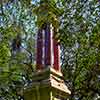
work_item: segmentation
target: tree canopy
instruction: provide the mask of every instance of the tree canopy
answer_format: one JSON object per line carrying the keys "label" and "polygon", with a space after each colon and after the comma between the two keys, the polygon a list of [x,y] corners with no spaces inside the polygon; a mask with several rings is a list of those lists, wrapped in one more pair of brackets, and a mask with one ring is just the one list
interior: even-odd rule
{"label": "tree canopy", "polygon": [[[62,71],[64,75],[65,81],[72,93],[69,98],[69,100],[99,100],[100,98],[100,38],[100,7],[99,9],[100,4],[99,0],[32,0],[34,1],[28,0],[1,0],[0,3],[0,100],[21,100],[23,99],[22,95],[19,95],[22,93],[19,93],[20,89],[24,86],[26,86],[32,82],[32,74],[34,73],[35,69],[35,53],[36,49],[35,44],[37,31],[39,26],[40,28],[43,23],[43,22],[47,21],[53,24],[58,30],[56,37],[60,40],[61,50],[61,63]],[[47,7],[47,9],[44,8]]]}

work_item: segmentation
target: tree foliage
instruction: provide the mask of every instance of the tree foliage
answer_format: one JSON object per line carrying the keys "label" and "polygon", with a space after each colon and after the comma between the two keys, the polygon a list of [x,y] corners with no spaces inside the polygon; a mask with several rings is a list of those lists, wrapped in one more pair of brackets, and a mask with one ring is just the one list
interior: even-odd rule
{"label": "tree foliage", "polygon": [[67,84],[72,93],[70,97],[69,96],[69,100],[99,100],[100,92],[100,36],[100,25],[99,6],[100,4],[98,0],[49,0],[32,0],[34,1],[28,0],[1,0],[0,3],[0,99],[3,100],[14,100],[16,99],[21,100],[22,97],[19,92],[19,89],[27,85],[31,82],[32,82],[32,74],[34,73],[35,69],[35,43],[37,30],[37,26],[40,27],[46,21],[52,23],[54,27],[58,28],[59,30],[57,34],[56,34],[60,41],[61,45],[61,55],[62,71],[64,75]]}

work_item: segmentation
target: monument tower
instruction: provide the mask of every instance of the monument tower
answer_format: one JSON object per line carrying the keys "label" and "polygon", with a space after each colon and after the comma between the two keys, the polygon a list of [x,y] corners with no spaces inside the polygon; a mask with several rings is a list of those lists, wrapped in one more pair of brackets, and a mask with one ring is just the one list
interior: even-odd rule
{"label": "monument tower", "polygon": [[52,24],[47,24],[49,23],[45,24],[45,26],[39,30],[37,37],[37,57],[36,62],[37,60],[37,70],[46,69],[44,68],[51,67],[55,69],[55,70],[60,71],[60,52],[59,54],[60,47],[58,42],[54,37],[54,30]]}
{"label": "monument tower", "polygon": [[[39,22],[42,22],[42,25],[39,26],[37,37],[37,45],[36,62],[36,71],[33,76],[33,80],[31,85],[27,87],[25,87],[24,94],[24,99],[27,100],[66,100],[68,95],[70,94],[70,92],[67,87],[63,79],[63,76],[61,72],[60,63],[60,47],[59,43],[57,39],[55,39],[55,33],[57,32],[57,28],[55,26],[55,20],[52,19],[54,18],[48,19],[48,15],[51,10],[50,9],[50,0],[41,0],[40,6],[37,9],[39,15],[41,13],[42,18],[38,17]],[[47,15],[47,19],[43,19],[45,15],[45,18],[46,18],[45,14]]]}

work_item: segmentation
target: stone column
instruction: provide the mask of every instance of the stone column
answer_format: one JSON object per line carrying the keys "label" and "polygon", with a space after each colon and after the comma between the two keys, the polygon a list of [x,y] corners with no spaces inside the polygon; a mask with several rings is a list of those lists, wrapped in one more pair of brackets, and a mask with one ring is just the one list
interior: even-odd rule
{"label": "stone column", "polygon": [[37,55],[36,63],[37,61],[36,66],[37,70],[39,70],[44,69],[44,68],[49,66],[54,68],[56,71],[60,71],[60,52],[59,54],[60,50],[60,46],[57,39],[55,39],[55,32],[53,27],[52,24],[50,24],[46,23],[39,31],[37,35],[37,52],[36,57]]}

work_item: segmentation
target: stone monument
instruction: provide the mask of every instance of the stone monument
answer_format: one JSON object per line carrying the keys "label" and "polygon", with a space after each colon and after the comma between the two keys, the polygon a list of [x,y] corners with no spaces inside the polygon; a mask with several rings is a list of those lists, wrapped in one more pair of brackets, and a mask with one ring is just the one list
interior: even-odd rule
{"label": "stone monument", "polygon": [[52,23],[45,22],[39,29],[38,31],[37,38],[37,45],[36,62],[36,71],[33,76],[33,79],[32,84],[29,85],[31,86],[25,87],[24,92],[24,99],[27,100],[66,100],[68,95],[71,94],[71,93],[66,85],[64,81],[63,74],[61,73],[60,60],[60,47],[59,43],[57,39],[55,39],[55,29],[52,24]]}
{"label": "stone monument", "polygon": [[24,99],[27,100],[66,100],[67,96],[71,93],[68,89],[63,79],[63,76],[61,72],[60,63],[60,55],[59,51],[60,49],[59,44],[55,38],[53,36],[53,29],[51,25],[47,24],[45,28],[39,30],[39,31],[37,35],[37,58],[36,63],[37,61],[36,67],[36,71],[33,76],[33,82],[30,86],[25,88],[24,93]]}

